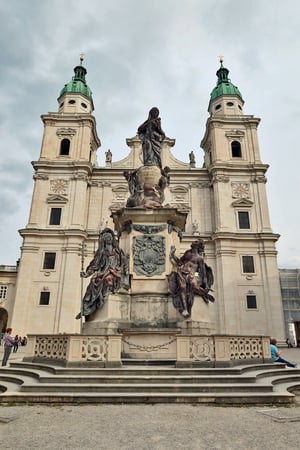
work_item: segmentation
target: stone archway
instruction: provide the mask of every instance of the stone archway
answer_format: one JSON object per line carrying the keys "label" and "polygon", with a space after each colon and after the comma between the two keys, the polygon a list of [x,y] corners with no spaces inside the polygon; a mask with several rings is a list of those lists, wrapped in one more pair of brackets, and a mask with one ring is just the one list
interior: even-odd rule
{"label": "stone archway", "polygon": [[7,326],[8,318],[8,314],[6,310],[4,308],[0,307],[0,334],[5,332],[5,330]]}

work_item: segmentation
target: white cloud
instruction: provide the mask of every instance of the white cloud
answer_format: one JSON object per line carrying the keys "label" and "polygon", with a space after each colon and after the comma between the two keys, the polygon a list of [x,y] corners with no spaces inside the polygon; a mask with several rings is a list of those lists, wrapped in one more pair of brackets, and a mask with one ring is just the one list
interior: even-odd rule
{"label": "white cloud", "polygon": [[300,241],[297,229],[299,221],[298,205],[300,152],[297,145],[300,112],[298,86],[300,36],[298,23],[300,4],[292,0],[267,2],[230,0],[155,0],[142,2],[138,0],[87,0],[83,3],[76,0],[51,0],[51,2],[13,0],[0,3],[0,47],[2,61],[0,103],[1,164],[0,175],[2,185],[1,218],[1,263],[15,263],[19,249],[17,229],[26,226],[32,187],[32,168],[29,162],[39,157],[43,128],[39,115],[57,110],[57,98],[62,88],[71,78],[81,52],[86,54],[87,80],[93,94],[98,130],[102,143],[98,162],[103,164],[105,151],[110,148],[115,159],[122,159],[127,153],[126,138],[134,136],[137,128],[147,116],[149,108],[155,105],[160,108],[163,128],[167,135],[177,140],[173,155],[187,162],[189,150],[194,149],[198,165],[202,166],[203,156],[199,144],[203,136],[210,93],[215,85],[219,53],[223,54],[233,83],[239,87],[245,100],[245,113],[261,117],[262,122],[259,128],[259,141],[263,162],[270,164],[267,187],[273,231],[281,234],[278,259],[280,267],[299,267]]}

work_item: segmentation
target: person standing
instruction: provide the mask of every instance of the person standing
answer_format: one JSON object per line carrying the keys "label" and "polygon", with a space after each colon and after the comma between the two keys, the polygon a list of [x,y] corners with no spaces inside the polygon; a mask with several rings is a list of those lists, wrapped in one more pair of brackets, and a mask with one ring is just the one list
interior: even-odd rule
{"label": "person standing", "polygon": [[2,362],[2,366],[6,366],[13,347],[14,345],[14,339],[11,335],[12,331],[12,328],[7,328],[3,339],[4,343],[4,352]]}
{"label": "person standing", "polygon": [[19,344],[19,337],[17,334],[14,339],[13,351],[14,353],[17,352]]}
{"label": "person standing", "polygon": [[286,339],[286,343],[288,347],[288,348],[292,348],[293,346],[290,339],[288,338]]}

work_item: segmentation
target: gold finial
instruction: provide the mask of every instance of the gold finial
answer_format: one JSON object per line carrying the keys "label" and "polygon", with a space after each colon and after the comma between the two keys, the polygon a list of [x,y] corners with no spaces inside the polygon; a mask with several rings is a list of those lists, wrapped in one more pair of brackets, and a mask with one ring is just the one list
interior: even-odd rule
{"label": "gold finial", "polygon": [[84,53],[81,53],[80,56],[80,63],[82,66],[82,63],[84,59]]}
{"label": "gold finial", "polygon": [[222,64],[224,59],[225,58],[221,55],[220,54],[219,59],[220,63]]}

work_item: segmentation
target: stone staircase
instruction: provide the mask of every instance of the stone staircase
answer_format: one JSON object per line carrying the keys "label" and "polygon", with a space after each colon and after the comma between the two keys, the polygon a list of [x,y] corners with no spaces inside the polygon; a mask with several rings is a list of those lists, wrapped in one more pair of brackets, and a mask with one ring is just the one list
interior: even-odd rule
{"label": "stone staircase", "polygon": [[152,360],[140,362],[138,366],[134,361],[124,361],[122,368],[66,368],[48,364],[21,362],[11,362],[9,367],[0,368],[0,403],[145,403],[193,403],[216,404],[285,404],[294,402],[295,397],[292,391],[300,388],[300,369],[287,369],[281,364],[265,364],[247,365],[230,368],[176,368],[171,361],[160,362]]}

